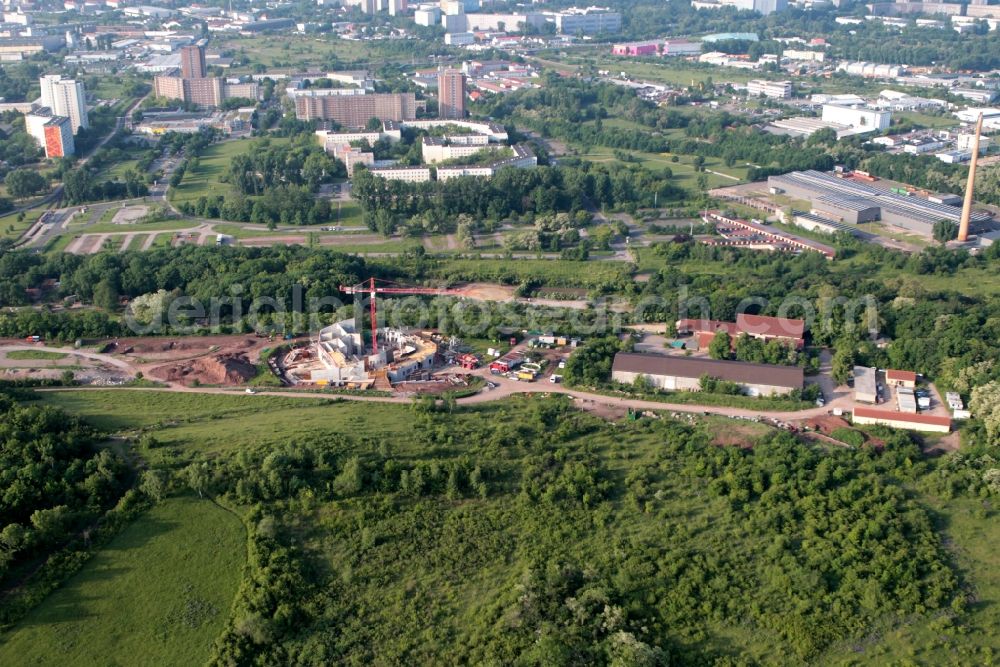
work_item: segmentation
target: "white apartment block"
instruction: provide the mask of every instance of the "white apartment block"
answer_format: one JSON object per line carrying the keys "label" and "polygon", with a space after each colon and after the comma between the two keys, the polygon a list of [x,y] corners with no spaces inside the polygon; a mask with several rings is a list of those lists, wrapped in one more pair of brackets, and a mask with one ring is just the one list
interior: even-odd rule
{"label": "white apartment block", "polygon": [[390,180],[399,180],[407,182],[425,182],[431,180],[431,170],[427,167],[384,167],[382,168],[373,168],[368,171],[374,175]]}
{"label": "white apartment block", "polygon": [[86,105],[85,89],[82,83],[74,80],[63,80],[60,75],[46,75],[40,78],[41,94],[41,106],[49,108],[54,115],[63,116],[70,118],[73,133],[76,134],[80,128],[89,128],[89,122]]}
{"label": "white apartment block", "polygon": [[492,166],[458,166],[454,167],[442,167],[437,170],[437,180],[444,181],[465,176],[488,177],[492,177],[495,171]]}
{"label": "white apartment block", "polygon": [[792,83],[788,81],[752,80],[748,82],[748,96],[755,97],[762,95],[769,98],[780,99],[786,99],[792,97]]}

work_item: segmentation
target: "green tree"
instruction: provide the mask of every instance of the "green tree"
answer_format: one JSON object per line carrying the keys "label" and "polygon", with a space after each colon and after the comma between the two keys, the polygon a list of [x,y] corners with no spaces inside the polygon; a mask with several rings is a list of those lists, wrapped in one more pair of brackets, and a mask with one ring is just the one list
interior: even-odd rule
{"label": "green tree", "polygon": [[20,199],[34,195],[45,190],[48,184],[45,178],[38,171],[31,169],[16,169],[7,174],[5,181],[8,193],[15,198]]}
{"label": "green tree", "polygon": [[959,229],[958,225],[954,221],[943,219],[934,223],[932,230],[934,239],[943,245],[957,238]]}
{"label": "green tree", "polygon": [[831,360],[831,374],[834,380],[840,385],[845,384],[853,375],[853,370],[855,363],[855,347],[852,341],[848,340],[840,340],[837,343],[835,352]]}
{"label": "green tree", "polygon": [[364,482],[364,472],[360,460],[356,456],[348,459],[341,471],[334,480],[333,485],[334,490],[338,495],[346,497],[354,495],[358,493],[362,490]]}
{"label": "green tree", "polygon": [[730,358],[732,343],[730,334],[726,331],[720,329],[715,335],[710,343],[708,351],[709,355],[712,359],[725,360]]}
{"label": "green tree", "polygon": [[204,497],[204,493],[208,490],[210,479],[209,469],[207,464],[203,462],[202,464],[193,463],[186,467],[183,472],[184,478],[191,489],[198,493],[199,497]]}
{"label": "green tree", "polygon": [[111,279],[106,278],[98,282],[94,288],[93,297],[95,305],[105,310],[112,311],[117,309],[119,296],[117,289]]}
{"label": "green tree", "polygon": [[169,480],[166,472],[162,470],[147,470],[142,473],[139,490],[155,502],[160,502],[165,496],[167,492],[169,484]]}

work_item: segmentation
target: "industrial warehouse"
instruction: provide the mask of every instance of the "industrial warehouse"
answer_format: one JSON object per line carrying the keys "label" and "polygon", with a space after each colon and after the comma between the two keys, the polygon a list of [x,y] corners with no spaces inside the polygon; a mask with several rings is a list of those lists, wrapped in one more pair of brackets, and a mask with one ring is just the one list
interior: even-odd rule
{"label": "industrial warehouse", "polygon": [[[814,213],[842,222],[853,224],[880,221],[931,237],[934,223],[943,220],[949,220],[959,225],[963,208],[936,202],[926,198],[904,194],[874,187],[849,177],[838,177],[813,170],[809,170],[768,177],[768,185],[772,194],[785,194],[793,198],[809,200]],[[988,211],[972,210],[970,217],[970,224],[973,230],[982,229],[993,217]]]}
{"label": "industrial warehouse", "polygon": [[802,388],[804,383],[804,370],[796,366],[783,366],[668,355],[629,353],[616,353],[612,368],[612,380],[629,385],[642,376],[654,388],[670,391],[700,391],[702,377],[708,377],[738,384],[748,396],[766,396],[787,394],[793,390]]}

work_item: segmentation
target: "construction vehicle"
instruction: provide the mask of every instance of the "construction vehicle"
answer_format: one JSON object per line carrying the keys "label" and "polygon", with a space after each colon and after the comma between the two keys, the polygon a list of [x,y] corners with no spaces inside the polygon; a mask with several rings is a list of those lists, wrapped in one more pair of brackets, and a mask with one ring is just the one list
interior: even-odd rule
{"label": "construction vehicle", "polygon": [[525,381],[534,381],[536,376],[534,372],[523,370],[517,373],[518,380]]}

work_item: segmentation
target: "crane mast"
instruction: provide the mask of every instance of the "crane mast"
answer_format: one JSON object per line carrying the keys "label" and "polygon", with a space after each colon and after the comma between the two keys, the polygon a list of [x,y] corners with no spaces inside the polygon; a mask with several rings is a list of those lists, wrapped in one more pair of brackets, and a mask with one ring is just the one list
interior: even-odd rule
{"label": "crane mast", "polygon": [[441,288],[432,288],[397,286],[390,283],[383,285],[378,285],[375,278],[371,276],[368,280],[353,286],[340,286],[340,291],[350,295],[363,294],[370,294],[370,317],[372,336],[372,353],[376,355],[378,351],[377,336],[377,315],[376,294],[427,295],[450,294],[461,294],[461,290],[453,290]]}

